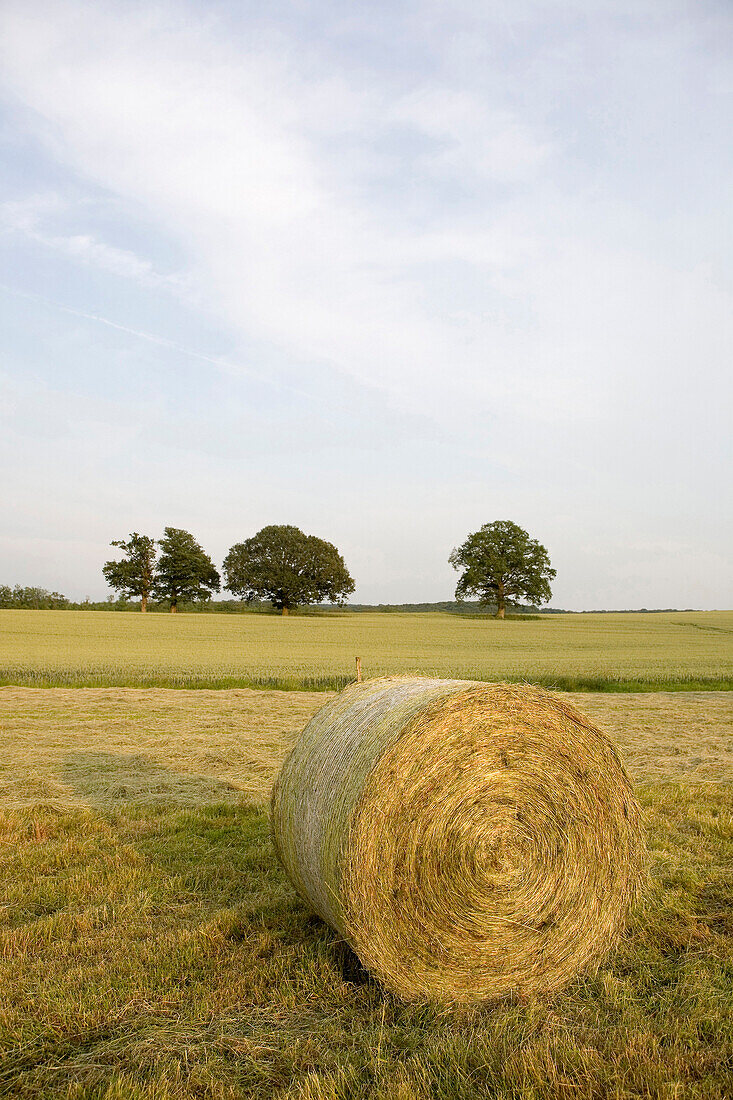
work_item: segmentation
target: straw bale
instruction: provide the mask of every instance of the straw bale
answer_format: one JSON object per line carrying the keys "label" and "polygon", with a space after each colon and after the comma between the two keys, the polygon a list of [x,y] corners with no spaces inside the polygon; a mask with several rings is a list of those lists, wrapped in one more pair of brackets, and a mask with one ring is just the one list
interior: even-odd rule
{"label": "straw bale", "polygon": [[644,879],[644,851],[639,808],[613,743],[562,697],[527,685],[389,676],[351,685],[313,717],[284,765],[272,796],[273,837],[280,859],[301,897],[350,944],[362,962],[386,987],[406,1000],[468,1001],[481,998],[526,997],[554,992],[578,973],[596,967],[616,943]]}

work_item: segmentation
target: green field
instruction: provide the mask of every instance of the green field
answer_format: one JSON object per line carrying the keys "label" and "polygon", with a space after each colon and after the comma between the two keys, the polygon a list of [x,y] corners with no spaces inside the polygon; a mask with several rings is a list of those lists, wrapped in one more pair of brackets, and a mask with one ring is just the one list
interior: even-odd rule
{"label": "green field", "polygon": [[637,690],[730,689],[733,685],[733,612],[681,612],[657,614],[621,614],[553,615],[531,620],[497,620],[444,613],[352,613],[281,617],[260,615],[148,615],[114,612],[1,611],[0,616],[0,684],[63,686],[275,687],[337,690],[354,677],[354,656],[362,657],[364,676],[412,672],[445,677],[526,680],[565,690]]}
{"label": "green field", "polygon": [[733,1093],[733,861],[731,697],[728,693],[588,694],[574,700],[616,738],[645,811],[651,859],[652,884],[620,947],[594,975],[581,976],[551,1000],[447,1009],[401,1003],[370,978],[342,941],[299,900],[276,860],[269,834],[266,800],[283,755],[324,696],[299,692],[38,689],[0,687],[0,721],[6,748],[0,759],[0,990],[0,1096],[23,1100],[491,1100],[729,1100]]}

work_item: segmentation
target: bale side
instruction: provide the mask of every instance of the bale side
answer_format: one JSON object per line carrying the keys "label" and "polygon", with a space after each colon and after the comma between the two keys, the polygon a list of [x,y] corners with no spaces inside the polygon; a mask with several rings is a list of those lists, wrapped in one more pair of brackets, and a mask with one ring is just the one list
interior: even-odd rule
{"label": "bale side", "polygon": [[341,901],[342,865],[354,810],[368,776],[384,752],[398,740],[405,726],[431,703],[472,686],[472,682],[411,677],[388,677],[352,684],[314,715],[283,765],[273,791],[271,805],[273,837],[278,854],[296,890],[324,920],[348,938],[348,930],[343,926]]}

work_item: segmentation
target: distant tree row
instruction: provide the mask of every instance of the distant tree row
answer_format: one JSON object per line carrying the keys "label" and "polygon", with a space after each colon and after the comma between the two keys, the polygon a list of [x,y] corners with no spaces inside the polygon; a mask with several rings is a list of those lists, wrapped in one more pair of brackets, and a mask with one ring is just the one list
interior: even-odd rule
{"label": "distant tree row", "polygon": [[[296,607],[325,601],[341,604],[356,586],[337,548],[331,543],[288,525],[267,526],[250,538],[231,547],[223,563],[224,587],[246,602],[267,600],[284,615]],[[460,602],[473,594],[484,605],[493,606],[499,619],[522,598],[536,606],[551,599],[550,581],[556,576],[545,547],[512,521],[494,521],[473,532],[448,558],[460,575],[455,597]],[[107,561],[102,569],[108,584],[126,599],[140,599],[142,611],[146,611],[150,598],[169,602],[171,612],[176,612],[179,602],[206,601],[221,588],[222,578],[208,555],[188,531],[166,526],[163,538],[157,541],[133,531],[128,539],[111,542],[123,551],[122,559]]]}
{"label": "distant tree row", "polygon": [[[127,540],[115,540],[110,544],[123,550],[123,559],[106,561],[102,570],[108,585],[126,599],[140,598],[142,611],[146,612],[150,598],[169,601],[171,613],[177,611],[179,601],[191,601],[208,600],[214,591],[220,590],[220,577],[210,558],[190,533],[181,529],[166,527],[163,538],[157,541],[148,536],[132,532]],[[161,552],[158,558],[158,546]]]}
{"label": "distant tree row", "polygon": [[[300,605],[329,601],[340,604],[354,590],[355,585],[336,546],[322,539],[306,535],[295,526],[270,526],[231,548],[223,563],[224,587],[244,601],[268,600],[283,614]],[[136,532],[131,533],[128,540],[115,540],[110,544],[123,550],[122,560],[109,560],[102,568],[108,584],[125,598],[140,599],[142,611],[146,611],[150,599],[169,601],[171,612],[176,612],[179,602],[205,601],[221,589],[221,577],[209,556],[188,531],[166,526],[164,537],[158,541]]]}
{"label": "distant tree row", "polygon": [[[356,587],[339,551],[333,544],[290,525],[271,525],[232,547],[223,562],[224,588],[249,604],[269,602],[284,615],[295,607],[328,601],[341,606]],[[494,521],[473,532],[448,558],[460,575],[455,595],[459,606],[470,596],[478,597],[479,605],[493,609],[498,618],[504,618],[507,609],[517,611],[523,599],[535,608],[551,599],[550,583],[556,575],[545,547],[512,521]],[[122,557],[105,563],[102,570],[108,585],[119,594],[118,607],[128,600],[139,600],[144,612],[151,600],[168,604],[172,613],[181,605],[205,605],[222,586],[222,577],[205,551],[189,531],[167,526],[160,541],[133,531],[126,540],[115,540],[110,544],[122,550]],[[62,594],[37,587],[0,585],[0,608],[33,609],[89,609],[110,606],[112,595],[105,604],[73,603]],[[223,603],[217,609],[233,610],[237,605]]]}
{"label": "distant tree row", "polygon": [[65,609],[70,606],[70,602],[63,594],[56,592],[51,592],[39,587],[29,587],[0,585],[0,609],[37,609],[50,610]]}

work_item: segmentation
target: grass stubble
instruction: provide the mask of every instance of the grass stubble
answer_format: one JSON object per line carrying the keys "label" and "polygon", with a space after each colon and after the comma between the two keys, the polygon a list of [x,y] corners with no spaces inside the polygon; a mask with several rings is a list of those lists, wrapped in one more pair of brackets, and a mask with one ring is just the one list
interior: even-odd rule
{"label": "grass stubble", "polygon": [[[633,696],[584,696],[580,705],[615,734],[646,815],[653,881],[617,951],[595,977],[579,979],[553,999],[450,1009],[403,1004],[373,981],[337,936],[300,903],[273,855],[265,802],[274,774],[310,706],[314,710],[324,697],[270,693],[85,692],[0,690],[3,736],[10,729],[19,755],[6,764],[6,795],[0,821],[3,896],[0,914],[0,1096],[167,1100],[191,1097],[410,1100],[473,1098],[640,1097],[723,1100],[733,1094],[733,840],[729,706],[717,695],[644,696],[644,723],[634,722]],[[22,788],[34,766],[23,762],[23,737],[46,758],[46,792]]]}

